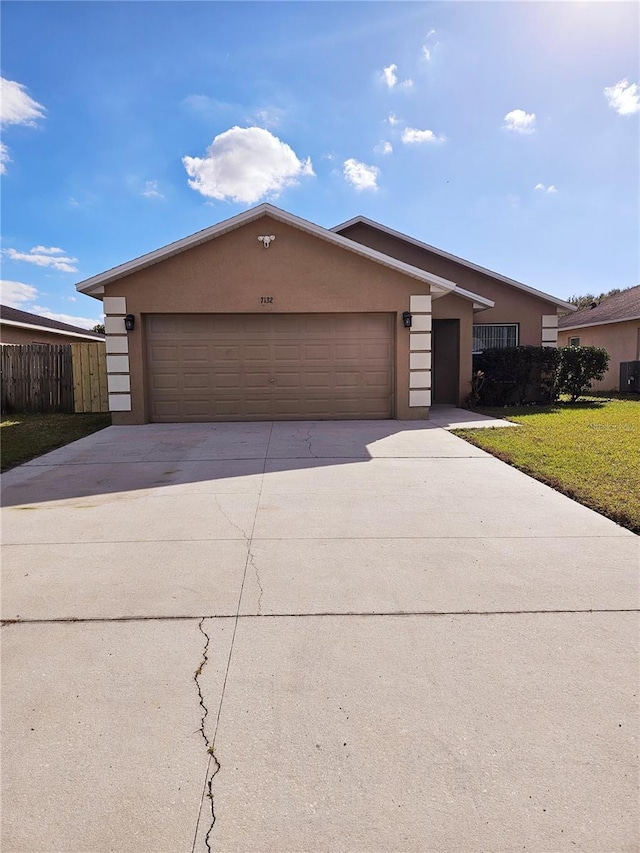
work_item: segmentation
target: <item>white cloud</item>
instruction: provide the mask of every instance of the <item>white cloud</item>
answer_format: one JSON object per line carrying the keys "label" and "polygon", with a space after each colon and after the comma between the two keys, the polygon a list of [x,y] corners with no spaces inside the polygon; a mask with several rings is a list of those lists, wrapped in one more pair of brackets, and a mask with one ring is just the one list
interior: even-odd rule
{"label": "white cloud", "polygon": [[30,249],[31,253],[50,255],[60,255],[65,253],[64,249],[57,247],[46,247],[39,245]]}
{"label": "white cloud", "polygon": [[390,88],[395,87],[398,81],[397,74],[397,64],[392,64],[387,67],[384,67],[381,73],[381,78],[384,83]]}
{"label": "white cloud", "polygon": [[431,60],[431,52],[428,46],[426,45],[422,45],[422,51],[423,59],[428,62]]}
{"label": "white cloud", "polygon": [[35,126],[37,119],[44,117],[44,107],[29,96],[24,85],[17,82],[0,78],[0,120],[2,124],[13,124]]}
{"label": "white cloud", "polygon": [[38,292],[34,286],[19,282],[7,280],[2,280],[0,283],[0,298],[1,304],[16,308],[22,308],[25,304],[33,302],[37,296]]}
{"label": "white cloud", "polygon": [[549,185],[547,188],[546,192],[550,194],[554,194],[557,193],[557,190],[555,186],[553,185]]}
{"label": "white cloud", "polygon": [[0,174],[7,174],[7,169],[6,167],[8,163],[12,162],[9,155],[9,151],[7,147],[4,143],[0,142]]}
{"label": "white cloud", "polygon": [[553,194],[557,193],[557,189],[554,185],[550,185],[546,186],[541,183],[535,184],[534,190],[539,191],[545,192],[549,194]]}
{"label": "white cloud", "polygon": [[380,171],[377,167],[367,165],[352,158],[348,158],[343,165],[343,174],[346,180],[358,191],[377,189],[377,179]]}
{"label": "white cloud", "polygon": [[400,121],[392,111],[389,115],[387,120],[390,125],[393,126],[397,125]]}
{"label": "white cloud", "polygon": [[640,93],[638,83],[631,83],[626,79],[622,79],[613,86],[604,89],[604,93],[607,99],[609,106],[614,109],[620,115],[630,115],[640,111]]}
{"label": "white cloud", "polygon": [[285,111],[281,108],[270,106],[258,110],[255,115],[255,122],[267,128],[274,128],[280,125],[282,120],[285,115]]}
{"label": "white cloud", "polygon": [[[44,117],[44,107],[29,96],[23,84],[0,77],[0,125],[18,125],[35,126],[37,119]],[[0,143],[0,174],[7,174],[7,164],[12,161],[9,155],[9,150],[4,143]]]}
{"label": "white cloud", "polygon": [[504,116],[504,127],[509,130],[523,134],[528,134],[534,132],[536,118],[535,113],[528,113],[521,109],[516,109],[511,111]]}
{"label": "white cloud", "polygon": [[203,158],[184,156],[182,161],[189,178],[189,186],[206,197],[250,204],[268,196],[277,196],[284,188],[297,184],[300,177],[314,175],[310,158],[300,161],[290,146],[265,129],[257,127],[242,128],[235,126],[215,137]]}
{"label": "white cloud", "polygon": [[392,144],[388,141],[380,141],[374,148],[374,152],[377,153],[387,155],[385,154],[390,154],[393,152],[393,148]]}
{"label": "white cloud", "polygon": [[146,181],[144,189],[141,192],[141,196],[149,198],[164,198],[164,196],[159,190],[158,185],[158,181],[154,180]]}
{"label": "white cloud", "polygon": [[34,305],[29,310],[33,313],[46,318],[89,330],[97,324],[103,322],[102,317],[96,318],[92,318],[80,317],[63,313],[54,312],[44,306]]}
{"label": "white cloud", "polygon": [[403,131],[402,138],[402,142],[406,144],[439,143],[444,141],[444,136],[438,136],[432,131],[427,129],[423,130],[412,128],[407,128]]}
{"label": "white cloud", "polygon": [[384,67],[380,75],[381,80],[386,84],[389,89],[395,88],[397,84],[401,88],[411,88],[413,85],[413,79],[408,78],[398,84],[397,69],[398,71],[397,64],[393,63],[388,66]]}
{"label": "white cloud", "polygon": [[78,271],[75,265],[79,259],[66,256],[63,249],[55,247],[48,248],[41,246],[36,246],[27,253],[23,253],[11,248],[6,249],[1,251],[9,258],[15,261],[31,263],[43,267],[50,267],[61,272],[65,272],[74,273]]}

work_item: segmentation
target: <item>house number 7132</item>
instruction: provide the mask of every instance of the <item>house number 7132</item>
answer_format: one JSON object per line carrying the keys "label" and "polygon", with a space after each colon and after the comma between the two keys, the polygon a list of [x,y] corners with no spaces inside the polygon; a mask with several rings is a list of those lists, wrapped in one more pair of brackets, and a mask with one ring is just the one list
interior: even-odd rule
{"label": "house number 7132", "polygon": [[273,304],[273,296],[262,296],[260,299],[261,304]]}

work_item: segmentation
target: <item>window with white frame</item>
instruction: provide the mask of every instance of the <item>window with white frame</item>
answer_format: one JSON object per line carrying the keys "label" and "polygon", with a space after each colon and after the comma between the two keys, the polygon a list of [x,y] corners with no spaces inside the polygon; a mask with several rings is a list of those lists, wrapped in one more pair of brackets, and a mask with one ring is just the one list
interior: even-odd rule
{"label": "window with white frame", "polygon": [[569,346],[574,347],[579,347],[580,345],[580,337],[570,337],[569,340]]}
{"label": "window with white frame", "polygon": [[483,325],[473,325],[473,352],[481,352],[486,349],[498,347],[501,348],[514,347],[518,345],[518,324],[485,324]]}

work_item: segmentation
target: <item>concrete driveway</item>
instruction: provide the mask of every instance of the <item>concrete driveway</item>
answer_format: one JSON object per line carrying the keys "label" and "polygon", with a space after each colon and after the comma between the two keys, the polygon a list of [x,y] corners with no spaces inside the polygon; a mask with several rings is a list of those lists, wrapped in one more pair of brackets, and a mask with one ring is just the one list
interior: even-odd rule
{"label": "concrete driveway", "polygon": [[29,851],[313,853],[320,851],[471,853],[510,851],[636,851],[640,845],[638,798],[638,537],[451,435],[437,424],[456,424],[465,413],[443,412],[431,423],[355,422],[162,425],[110,428],[9,472],[4,478],[2,628],[3,804],[2,851]]}

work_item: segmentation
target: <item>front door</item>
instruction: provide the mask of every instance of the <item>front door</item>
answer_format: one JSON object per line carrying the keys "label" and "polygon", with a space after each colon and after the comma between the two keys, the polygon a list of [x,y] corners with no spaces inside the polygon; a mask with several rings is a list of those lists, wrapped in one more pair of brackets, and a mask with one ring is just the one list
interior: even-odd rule
{"label": "front door", "polygon": [[432,350],[433,365],[432,369],[433,389],[432,404],[443,404],[458,405],[459,399],[459,319],[442,319],[433,321]]}

